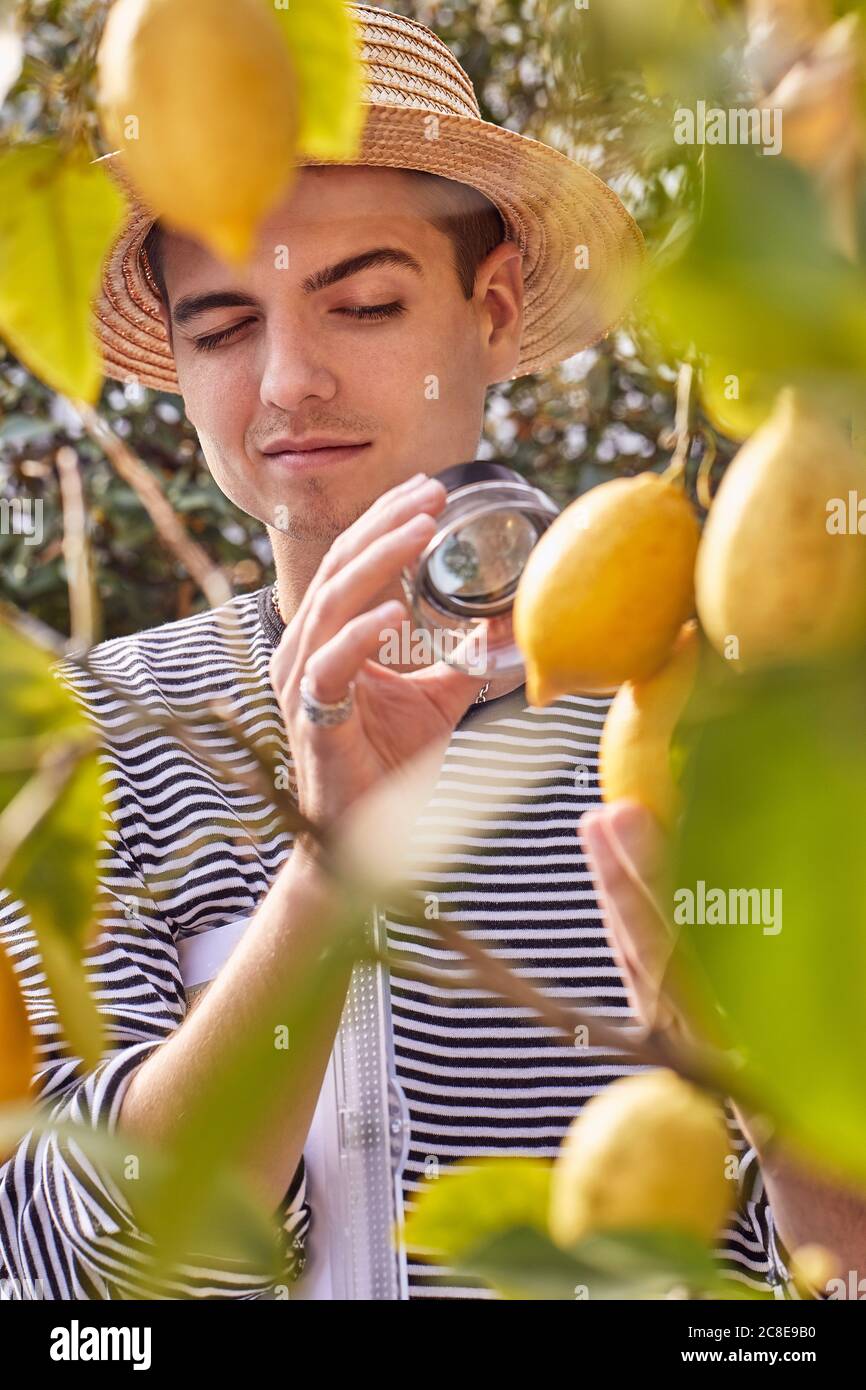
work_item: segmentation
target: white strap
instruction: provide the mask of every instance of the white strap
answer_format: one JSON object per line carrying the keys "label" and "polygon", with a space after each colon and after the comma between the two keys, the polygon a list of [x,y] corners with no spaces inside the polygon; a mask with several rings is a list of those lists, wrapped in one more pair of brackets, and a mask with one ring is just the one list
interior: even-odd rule
{"label": "white strap", "polygon": [[184,984],[187,989],[198,987],[213,979],[243,935],[253,917],[247,917],[220,926],[202,930],[193,936],[182,939],[178,945],[179,964]]}

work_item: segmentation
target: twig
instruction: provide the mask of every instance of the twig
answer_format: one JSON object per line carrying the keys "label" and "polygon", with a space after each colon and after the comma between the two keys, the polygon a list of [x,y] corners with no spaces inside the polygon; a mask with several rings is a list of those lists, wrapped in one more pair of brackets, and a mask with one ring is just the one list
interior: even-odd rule
{"label": "twig", "polygon": [[76,453],[69,445],[63,445],[56,452],[55,459],[59,477],[63,526],[63,546],[69,598],[71,637],[74,648],[86,650],[98,640],[100,625],[87,536],[86,514],[80,470]]}
{"label": "twig", "polygon": [[705,443],[705,447],[698,470],[695,483],[695,492],[699,505],[705,510],[709,510],[713,499],[713,493],[711,489],[711,474],[717,455],[717,447],[715,438],[711,431],[702,429],[700,433]]}
{"label": "twig", "polygon": [[667,469],[661,475],[663,480],[671,484],[679,482],[684,476],[692,440],[691,427],[691,405],[694,371],[690,362],[681,363],[678,375],[674,429],[676,441],[674,451]]}
{"label": "twig", "polygon": [[0,815],[0,881],[23,843],[35,831],[50,812],[87,750],[79,741],[70,745],[64,744],[60,750],[55,749],[45,756],[37,770],[24,784],[8,803]]}
{"label": "twig", "polygon": [[[27,771],[34,771],[44,759],[46,754],[56,747],[57,734],[55,730],[50,735],[0,740],[0,773]],[[98,732],[94,729],[92,733],[66,740],[67,748],[77,747],[83,755],[92,751],[98,747],[100,740]]]}
{"label": "twig", "polygon": [[[435,931],[456,951],[465,957],[474,968],[473,980],[491,993],[532,1011],[552,1028],[573,1042],[577,1028],[585,1028],[595,1047],[606,1048],[629,1055],[634,1061],[671,1069],[695,1084],[720,1096],[734,1096],[760,1110],[761,1105],[740,1077],[741,1068],[722,1052],[681,1041],[675,1041],[659,1030],[649,1029],[638,1038],[626,1039],[619,1028],[605,1023],[596,1016],[557,1001],[511,970],[465,934],[454,924],[443,919],[421,920],[418,903],[402,894],[398,909],[416,925]],[[402,962],[390,962],[397,970],[404,971]],[[431,976],[426,983],[442,983]]]}
{"label": "twig", "polygon": [[225,603],[232,597],[232,589],[220,568],[214,564],[205,550],[190,538],[185,526],[166,497],[150,470],[114,432],[90,405],[82,400],[73,403],[89,435],[103,450],[115,470],[135,492],[150,516],[160,539],[173,556],[178,559],[206,596],[212,608]]}

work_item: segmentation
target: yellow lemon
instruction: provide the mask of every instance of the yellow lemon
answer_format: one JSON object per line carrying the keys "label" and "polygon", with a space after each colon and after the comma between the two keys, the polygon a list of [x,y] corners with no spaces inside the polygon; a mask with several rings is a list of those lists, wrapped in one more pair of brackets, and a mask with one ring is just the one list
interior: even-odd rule
{"label": "yellow lemon", "polygon": [[249,254],[257,223],[291,185],[294,173],[297,123],[295,71],[278,20],[262,0],[118,0],[109,13],[98,56],[98,106],[106,136],[123,151],[126,167],[141,199],[167,223],[205,243],[223,260],[240,262]]}
{"label": "yellow lemon", "polygon": [[653,1069],[612,1082],[586,1105],[567,1133],[553,1167],[549,1214],[550,1235],[557,1244],[565,1248],[592,1232],[668,1228],[711,1242],[734,1200],[726,1170],[730,1142],[720,1107],[705,1094],[668,1069]]}
{"label": "yellow lemon", "polygon": [[567,507],[545,532],[530,555],[518,586],[514,610],[514,634],[526,664],[528,700],[540,706],[567,692],[608,692],[627,680],[649,678],[663,663],[681,626],[693,610],[693,569],[700,531],[693,509],[680,489],[650,472],[632,478],[611,480],[590,490]]}
{"label": "yellow lemon", "polygon": [[799,1245],[791,1254],[790,1267],[794,1280],[801,1293],[808,1298],[825,1291],[828,1283],[832,1280],[843,1276],[842,1262],[833,1251],[817,1243]]}
{"label": "yellow lemon", "polygon": [[624,683],[617,693],[607,715],[600,743],[600,781],[605,802],[625,798],[638,801],[653,813],[666,830],[672,829],[680,810],[680,790],[671,765],[671,742],[674,730],[694,686],[700,651],[700,631],[697,623],[692,619],[681,630],[668,660],[657,673],[644,681]]}
{"label": "yellow lemon", "polygon": [[792,388],[781,392],[771,417],[741,448],[729,466],[710,509],[699,550],[695,574],[697,611],[708,638],[723,656],[747,668],[820,658],[860,642],[866,634],[866,544],[858,529],[860,520],[857,499],[866,498],[866,461],[852,449],[845,433],[831,417],[806,404]]}

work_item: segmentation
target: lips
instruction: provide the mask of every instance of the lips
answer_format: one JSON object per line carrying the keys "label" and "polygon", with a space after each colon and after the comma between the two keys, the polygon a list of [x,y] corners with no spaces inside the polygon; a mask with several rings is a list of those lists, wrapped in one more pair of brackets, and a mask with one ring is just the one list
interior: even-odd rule
{"label": "lips", "polygon": [[329,437],[321,437],[311,436],[302,440],[296,440],[288,438],[279,438],[260,451],[266,455],[306,453],[320,449],[340,449],[361,447],[369,441],[355,441]]}
{"label": "lips", "polygon": [[356,460],[372,442],[355,443],[343,441],[320,441],[311,437],[300,442],[283,439],[272,442],[261,454],[268,467],[277,467],[295,474],[317,471],[332,465],[344,464]]}

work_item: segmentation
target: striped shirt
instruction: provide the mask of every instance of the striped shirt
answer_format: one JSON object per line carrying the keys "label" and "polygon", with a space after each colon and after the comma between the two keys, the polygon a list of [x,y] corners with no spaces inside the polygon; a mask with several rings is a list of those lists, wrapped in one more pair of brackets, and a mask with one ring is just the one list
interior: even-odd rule
{"label": "striped shirt", "polygon": [[[37,1043],[36,1093],[52,1117],[115,1129],[131,1073],[182,1024],[188,1008],[177,956],[180,941],[254,913],[292,848],[275,808],[202,762],[170,733],[133,727],[122,700],[70,662],[62,662],[58,671],[99,728],[110,827],[100,857],[100,935],[85,957],[88,975],[108,1026],[109,1045],[99,1066],[83,1075],[62,1034],[24,906],[0,890],[0,937],[19,975]],[[559,1000],[634,1030],[638,1025],[608,943],[575,828],[584,809],[598,804],[597,747],[609,699],[574,695],[542,708],[526,707],[524,688],[470,709],[454,731],[433,793],[415,827],[408,882],[473,939]],[[642,1068],[610,1047],[575,1047],[530,1012],[469,984],[455,991],[400,972],[399,962],[453,972],[461,961],[434,930],[413,926],[393,910],[386,917],[390,953],[399,961],[389,975],[396,1073],[408,1103],[410,1134],[402,1181],[404,1206],[410,1211],[426,1175],[473,1156],[516,1155],[552,1159],[573,1117],[606,1083]],[[138,1298],[149,1249],[120,1190],[71,1141],[28,1134],[0,1170],[0,1279],[39,1284],[44,1297],[62,1299]],[[291,755],[267,665],[283,629],[265,588],[216,609],[99,645],[90,653],[93,669],[152,710],[188,719],[212,699],[229,703],[242,730],[291,768]],[[722,1275],[786,1297],[793,1293],[756,1156],[736,1127],[729,1106],[725,1108],[738,1175],[716,1255]],[[199,1260],[193,1251],[159,1296],[251,1299],[274,1296],[270,1279],[232,1261]],[[304,1241],[322,1194],[310,1194],[302,1161],[277,1214],[290,1278],[302,1267]],[[409,1258],[409,1298],[491,1297],[489,1291],[442,1266]],[[252,759],[214,721],[197,735],[227,771],[253,771]],[[440,830],[449,827],[447,853]]]}

